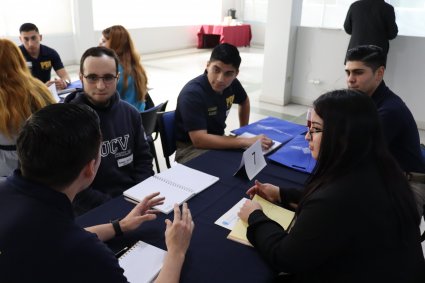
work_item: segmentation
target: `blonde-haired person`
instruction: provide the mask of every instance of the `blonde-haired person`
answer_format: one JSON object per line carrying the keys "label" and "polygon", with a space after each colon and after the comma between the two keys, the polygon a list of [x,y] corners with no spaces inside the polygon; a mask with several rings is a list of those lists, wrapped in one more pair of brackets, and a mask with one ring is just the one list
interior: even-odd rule
{"label": "blonde-haired person", "polygon": [[129,32],[122,25],[114,25],[103,30],[99,45],[112,49],[117,53],[120,62],[119,67],[119,72],[120,76],[118,82],[117,89],[120,94],[121,98],[137,108],[140,111],[144,111],[146,107],[146,103],[145,102],[148,95],[147,88],[148,81],[146,73],[141,63],[141,59],[139,54],[135,48]]}
{"label": "blonde-haired person", "polygon": [[8,39],[0,39],[0,116],[0,177],[9,176],[18,165],[18,159],[16,151],[16,138],[21,127],[25,121],[31,114],[47,105],[51,104],[55,102],[48,88],[40,81],[32,76],[27,66],[23,56],[17,45]]}

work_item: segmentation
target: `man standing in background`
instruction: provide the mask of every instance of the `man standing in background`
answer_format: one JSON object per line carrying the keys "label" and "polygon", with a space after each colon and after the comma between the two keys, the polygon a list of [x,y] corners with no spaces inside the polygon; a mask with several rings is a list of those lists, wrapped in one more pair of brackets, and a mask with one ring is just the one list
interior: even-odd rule
{"label": "man standing in background", "polygon": [[383,0],[359,0],[350,5],[344,24],[344,28],[347,34],[352,35],[347,50],[360,45],[375,45],[381,47],[386,55],[389,49],[389,41],[395,38],[398,33],[398,29],[395,17],[394,7]]}

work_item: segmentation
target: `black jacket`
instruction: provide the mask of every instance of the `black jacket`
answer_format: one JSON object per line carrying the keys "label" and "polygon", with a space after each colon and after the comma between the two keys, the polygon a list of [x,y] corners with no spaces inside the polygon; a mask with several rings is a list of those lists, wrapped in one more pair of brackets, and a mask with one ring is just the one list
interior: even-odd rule
{"label": "black jacket", "polygon": [[395,18],[394,7],[382,0],[361,0],[353,3],[348,10],[344,25],[345,31],[352,36],[351,37],[348,48],[350,49],[359,45],[376,45],[382,48],[387,55],[389,48],[389,44],[388,40],[394,39],[398,33],[398,29]]}
{"label": "black jacket", "polygon": [[[368,160],[349,173],[321,187],[309,196],[305,201],[290,232],[289,233],[259,210],[254,211],[248,218],[249,225],[247,235],[249,240],[264,258],[278,273],[282,272],[290,274],[282,277],[282,282],[349,282],[407,282],[414,283],[425,282],[425,264],[420,239],[420,232],[416,221],[407,221],[405,228],[406,241],[402,242],[400,238],[400,228],[392,199],[389,197],[374,161]],[[410,206],[414,206],[412,196],[405,196],[411,200]],[[413,216],[416,211],[412,209]]]}

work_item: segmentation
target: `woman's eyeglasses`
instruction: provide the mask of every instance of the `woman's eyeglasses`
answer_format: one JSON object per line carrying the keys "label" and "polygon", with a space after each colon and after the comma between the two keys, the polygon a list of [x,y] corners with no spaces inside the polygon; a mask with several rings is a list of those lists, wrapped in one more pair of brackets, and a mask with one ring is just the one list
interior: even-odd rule
{"label": "woman's eyeglasses", "polygon": [[323,131],[323,130],[313,127],[312,128],[308,128],[308,133],[310,137],[311,141],[313,141],[313,134],[318,133],[322,133]]}

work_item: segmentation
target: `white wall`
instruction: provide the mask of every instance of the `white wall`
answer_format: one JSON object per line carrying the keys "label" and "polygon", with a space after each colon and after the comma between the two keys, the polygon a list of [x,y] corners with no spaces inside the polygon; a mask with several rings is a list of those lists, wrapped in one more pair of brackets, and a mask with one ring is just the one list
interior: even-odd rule
{"label": "white wall", "polygon": [[[177,27],[162,27],[152,28],[130,29],[129,31],[138,50],[142,55],[151,53],[182,49],[197,47],[197,36],[196,36],[199,26],[179,26]],[[100,39],[101,31],[96,31],[96,38]]]}
{"label": "white wall", "polygon": [[[344,67],[343,63],[349,37],[343,30],[299,27],[297,36],[295,66],[293,76],[294,80],[292,90],[292,102],[311,106],[312,101],[321,94],[329,90],[346,87]],[[425,100],[423,85],[424,76],[423,65],[425,61],[425,38],[399,36],[394,40],[390,42],[390,50],[388,56],[387,69],[384,78],[387,85],[404,100],[414,116],[419,128],[425,129],[425,111],[423,111]]]}

